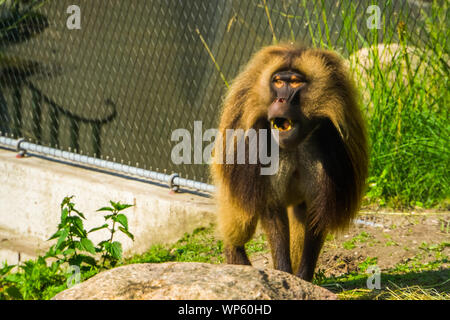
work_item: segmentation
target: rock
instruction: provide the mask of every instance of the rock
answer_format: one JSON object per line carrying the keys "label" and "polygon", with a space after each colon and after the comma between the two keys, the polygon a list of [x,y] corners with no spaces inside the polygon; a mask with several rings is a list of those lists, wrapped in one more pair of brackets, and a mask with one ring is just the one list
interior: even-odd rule
{"label": "rock", "polygon": [[[350,64],[358,69],[357,73],[363,79],[372,76],[370,70],[375,67],[373,55],[377,55],[379,63],[378,66],[386,77],[387,76],[390,81],[402,80],[403,82],[407,76],[408,69],[406,57],[409,59],[408,63],[410,63],[411,72],[415,72],[419,66],[419,71],[423,73],[429,67],[427,58],[431,57],[432,53],[430,52],[425,52],[418,48],[411,46],[406,46],[404,47],[396,43],[390,44],[381,44],[375,45],[369,48],[363,48],[357,51],[350,56]],[[399,64],[403,64],[403,74],[397,74],[397,68],[392,67]],[[384,74],[386,71],[388,74]]]}
{"label": "rock", "polygon": [[151,300],[155,299],[164,300],[227,300],[231,299],[266,300],[272,299],[281,300],[293,299],[302,300],[337,299],[336,295],[325,289],[302,280],[295,276],[284,272],[271,269],[258,269],[248,266],[222,264],[192,263],[187,262],[181,263],[174,262],[157,264],[148,263],[123,266],[103,272],[79,284],[56,295],[53,299],[58,300],[96,299],[109,300],[120,299]]}
{"label": "rock", "polygon": [[[389,44],[380,44],[374,45],[369,48],[365,47],[351,54],[346,64],[351,67],[355,81],[361,84],[364,105],[368,106],[368,113],[370,117],[372,112],[371,93],[381,80],[373,69],[379,69],[384,78],[388,83],[385,88],[391,87],[396,82],[401,83],[405,86],[409,86],[413,78],[419,79],[437,72],[443,72],[438,70],[439,63],[439,59],[448,63],[449,59],[448,54],[438,58],[432,51],[412,46],[405,46],[395,43]],[[376,54],[378,62],[373,58]]]}
{"label": "rock", "polygon": [[422,7],[427,7],[431,5],[432,4],[432,0],[408,0],[409,3],[413,5],[417,6],[421,8]]}

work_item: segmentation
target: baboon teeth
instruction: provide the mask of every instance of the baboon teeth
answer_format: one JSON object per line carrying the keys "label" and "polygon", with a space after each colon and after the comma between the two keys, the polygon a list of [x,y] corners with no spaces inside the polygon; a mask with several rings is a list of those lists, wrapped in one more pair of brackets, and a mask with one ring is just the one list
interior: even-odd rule
{"label": "baboon teeth", "polygon": [[280,131],[288,131],[292,129],[292,120],[284,118],[276,118],[271,120],[272,127]]}

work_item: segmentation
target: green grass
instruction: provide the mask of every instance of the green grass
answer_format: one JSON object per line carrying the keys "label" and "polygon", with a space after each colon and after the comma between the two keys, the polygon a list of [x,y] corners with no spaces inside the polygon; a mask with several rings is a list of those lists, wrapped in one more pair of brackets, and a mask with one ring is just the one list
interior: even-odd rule
{"label": "green grass", "polygon": [[351,239],[342,243],[344,249],[351,250],[355,248],[357,243],[364,243],[368,241],[372,238],[372,236],[366,232],[365,233],[364,231],[359,234]]}
{"label": "green grass", "polygon": [[381,289],[367,289],[368,274],[363,271],[362,265],[359,272],[354,272],[337,277],[333,277],[321,279],[320,283],[316,283],[336,293],[340,299],[346,300],[353,299],[398,300],[435,299],[450,300],[450,270],[442,268],[443,261],[436,261],[430,264],[422,264],[418,263],[412,268],[407,264],[400,263],[391,269],[381,271]]}
{"label": "green grass", "polygon": [[[204,227],[196,229],[190,234],[186,233],[182,238],[175,243],[170,245],[154,245],[147,251],[143,254],[139,254],[125,260],[123,264],[140,263],[182,262],[201,262],[218,264],[224,262],[223,251],[223,242],[215,237],[213,231],[215,226],[211,225],[208,227]],[[259,253],[267,253],[268,251],[265,235],[263,234],[257,236],[246,244],[246,250],[249,256]]]}
{"label": "green grass", "polygon": [[[446,241],[439,244],[431,244],[424,243],[419,247],[425,252],[416,254],[413,258],[407,261],[398,263],[390,269],[381,271],[381,289],[367,289],[367,280],[370,275],[365,272],[370,265],[376,265],[377,261],[377,257],[370,257],[358,265],[358,272],[352,272],[336,277],[325,278],[320,272],[316,273],[314,282],[336,293],[340,299],[365,299],[388,300],[426,300],[431,299],[446,300],[450,299],[450,270],[443,265],[450,262],[449,257],[443,253],[444,248],[450,246]],[[430,252],[434,253],[434,259],[429,262],[424,262],[424,255]]]}
{"label": "green grass", "polygon": [[123,264],[140,263],[157,263],[174,261],[172,262],[194,262],[217,263],[223,262],[222,251],[223,253],[223,245],[222,241],[215,238],[212,233],[213,227],[211,226],[207,228],[199,228],[195,230],[190,234],[185,234],[182,238],[172,245],[153,245],[148,251],[143,254],[135,255],[132,257],[125,260]]}

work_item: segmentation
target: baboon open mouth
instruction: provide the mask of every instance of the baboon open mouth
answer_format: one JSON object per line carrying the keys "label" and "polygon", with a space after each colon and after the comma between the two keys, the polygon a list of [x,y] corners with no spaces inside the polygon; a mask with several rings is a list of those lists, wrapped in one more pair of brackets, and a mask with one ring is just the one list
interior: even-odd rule
{"label": "baboon open mouth", "polygon": [[280,131],[289,131],[292,129],[293,125],[293,121],[290,119],[277,117],[271,120],[271,124],[274,129],[278,129]]}

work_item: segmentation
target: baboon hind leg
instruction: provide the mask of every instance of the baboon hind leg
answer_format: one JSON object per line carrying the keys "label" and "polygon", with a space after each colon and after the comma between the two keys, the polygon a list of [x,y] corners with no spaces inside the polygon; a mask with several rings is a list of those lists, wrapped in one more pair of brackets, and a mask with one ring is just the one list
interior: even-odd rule
{"label": "baboon hind leg", "polygon": [[289,218],[291,238],[291,257],[294,274],[303,279],[308,281],[312,280],[317,262],[327,232],[311,229],[308,225],[308,216],[307,209],[305,204],[301,204],[289,211]]}
{"label": "baboon hind leg", "polygon": [[307,281],[311,281],[313,279],[314,273],[318,258],[324,242],[326,234],[326,231],[316,230],[310,227],[310,224],[307,219],[305,226],[305,234],[304,238],[303,249],[299,268],[296,274],[299,277]]}
{"label": "baboon hind leg", "polygon": [[267,236],[271,251],[273,263],[275,269],[287,272],[292,273],[289,249],[289,223],[286,208],[280,208],[274,208],[268,209],[263,213],[261,215],[261,220],[262,226]]}
{"label": "baboon hind leg", "polygon": [[303,250],[299,269],[296,275],[302,279],[310,282],[313,278],[315,269],[317,262],[326,234],[323,232],[316,233],[312,230],[306,229],[305,234]]}
{"label": "baboon hind leg", "polygon": [[225,245],[224,250],[227,264],[251,265],[251,263],[245,251],[245,250],[244,246],[236,246],[228,244],[229,245]]}
{"label": "baboon hind leg", "polygon": [[227,264],[230,264],[252,265],[245,251],[245,244],[250,240],[254,233],[257,225],[258,217],[228,205],[219,210],[219,226],[224,242],[224,251]]}

